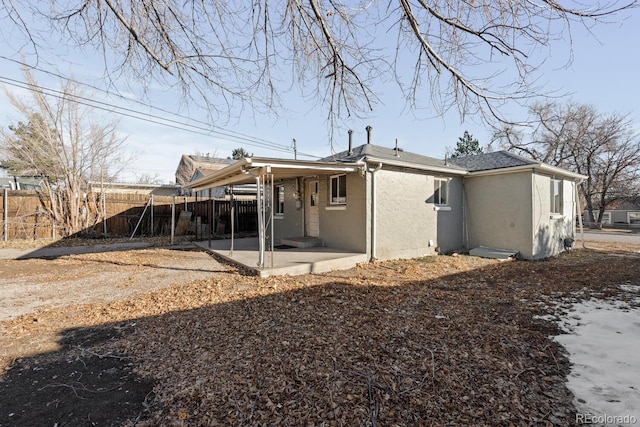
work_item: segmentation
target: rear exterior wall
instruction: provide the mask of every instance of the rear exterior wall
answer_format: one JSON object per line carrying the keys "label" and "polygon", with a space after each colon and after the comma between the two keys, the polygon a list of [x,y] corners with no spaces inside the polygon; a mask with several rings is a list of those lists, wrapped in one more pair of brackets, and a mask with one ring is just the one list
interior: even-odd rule
{"label": "rear exterior wall", "polygon": [[437,242],[437,213],[434,209],[434,205],[428,201],[433,198],[434,188],[434,177],[430,175],[383,169],[375,172],[375,191],[375,204],[376,208],[375,217],[375,257],[382,260],[400,258],[411,258],[434,254]]}
{"label": "rear exterior wall", "polygon": [[468,248],[472,249],[480,246],[518,251],[523,258],[533,258],[532,235],[532,174],[530,170],[517,173],[475,176],[465,178],[466,227],[468,238]]}

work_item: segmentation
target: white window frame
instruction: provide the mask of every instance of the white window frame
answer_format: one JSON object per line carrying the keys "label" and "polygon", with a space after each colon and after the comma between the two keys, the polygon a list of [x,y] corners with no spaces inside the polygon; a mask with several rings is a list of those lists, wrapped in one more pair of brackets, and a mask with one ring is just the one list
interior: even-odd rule
{"label": "white window frame", "polygon": [[[450,196],[449,185],[450,179],[446,178],[434,177],[434,188],[433,201],[435,206],[440,207],[444,207],[449,206],[449,200]],[[445,196],[443,201],[442,192],[443,185],[444,183]]]}
{"label": "white window frame", "polygon": [[[347,201],[347,185],[346,181],[347,175],[345,174],[336,175],[330,176],[329,185],[329,205],[346,205]],[[344,181],[344,194],[340,194],[340,182],[342,178]],[[334,179],[336,183],[336,187],[338,194],[334,196],[334,191],[333,189]]]}
{"label": "white window frame", "polygon": [[611,212],[607,211],[606,211],[604,212],[603,212],[600,219],[600,223],[602,224],[606,224],[611,225],[612,223],[612,221],[611,216],[612,216]]}
{"label": "white window frame", "polygon": [[[631,215],[636,215],[640,217],[640,211],[634,211],[630,212],[627,212],[627,222],[628,224],[632,224],[631,219]],[[637,222],[633,224],[637,224],[639,222]],[[640,218],[637,219],[640,220]]]}
{"label": "white window frame", "polygon": [[273,197],[274,203],[274,216],[279,217],[283,217],[284,215],[285,190],[285,185],[275,185],[274,188],[274,193]]}
{"label": "white window frame", "polygon": [[550,214],[555,217],[563,215],[563,180],[551,176],[550,183]]}

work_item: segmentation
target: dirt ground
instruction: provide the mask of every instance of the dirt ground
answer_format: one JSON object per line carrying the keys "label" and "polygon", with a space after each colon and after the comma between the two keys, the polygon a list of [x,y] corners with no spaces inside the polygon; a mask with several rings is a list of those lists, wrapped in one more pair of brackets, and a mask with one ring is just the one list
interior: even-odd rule
{"label": "dirt ground", "polygon": [[369,264],[345,271],[325,274],[261,279],[247,276],[200,251],[159,248],[25,260],[0,260],[0,426],[57,425],[500,425],[570,425],[576,417],[571,394],[564,385],[569,366],[564,351],[548,337],[559,332],[554,324],[537,319],[536,314],[560,313],[568,302],[591,298],[633,299],[621,290],[620,285],[640,283],[640,246],[593,242],[587,250],[575,250],[548,261],[503,263],[466,256],[447,256]]}
{"label": "dirt ground", "polygon": [[228,267],[217,262],[205,252],[180,245],[180,249],[146,249],[62,256],[51,259],[0,260],[0,321],[12,319],[20,315],[44,309],[50,309],[99,301],[111,301],[129,298],[141,293],[157,290],[174,284],[187,283],[197,279],[203,279],[222,271],[228,271]]}

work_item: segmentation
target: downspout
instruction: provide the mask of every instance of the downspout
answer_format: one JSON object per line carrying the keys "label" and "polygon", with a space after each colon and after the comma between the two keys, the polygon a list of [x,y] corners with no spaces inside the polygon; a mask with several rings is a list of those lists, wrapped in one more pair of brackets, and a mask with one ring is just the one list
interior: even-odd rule
{"label": "downspout", "polygon": [[464,177],[461,179],[462,183],[462,211],[463,219],[462,223],[463,231],[462,229],[463,235],[463,242],[464,248],[468,251],[470,250],[469,246],[468,225],[468,215],[467,213],[468,205],[466,187],[466,180]]}
{"label": "downspout", "polygon": [[380,162],[375,169],[369,170],[372,176],[371,193],[371,256],[370,261],[374,261],[377,259],[376,255],[377,235],[376,196],[376,181],[375,177],[376,173],[382,168],[382,163]]}
{"label": "downspout", "polygon": [[580,179],[575,181],[574,184],[575,201],[576,205],[575,211],[578,218],[580,229],[580,233],[582,244],[582,249],[586,249],[584,233],[583,223],[582,218],[582,214],[580,211],[580,201],[578,187],[584,180]]}

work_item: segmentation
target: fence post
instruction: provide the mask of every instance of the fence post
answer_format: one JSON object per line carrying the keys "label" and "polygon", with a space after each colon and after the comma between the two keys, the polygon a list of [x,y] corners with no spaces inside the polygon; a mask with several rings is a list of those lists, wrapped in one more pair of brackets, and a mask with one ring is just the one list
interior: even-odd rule
{"label": "fence post", "polygon": [[151,195],[151,199],[150,204],[151,202],[150,221],[150,236],[153,237],[154,235],[154,197],[152,193]]}
{"label": "fence post", "polygon": [[8,238],[8,190],[6,187],[3,192],[3,241],[7,242]]}
{"label": "fence post", "polygon": [[175,196],[172,197],[171,212],[171,245],[175,244],[174,243],[175,227]]}
{"label": "fence post", "polygon": [[107,222],[106,203],[106,199],[104,189],[103,189],[101,193],[102,208],[103,224],[103,235],[106,239],[107,233]]}

